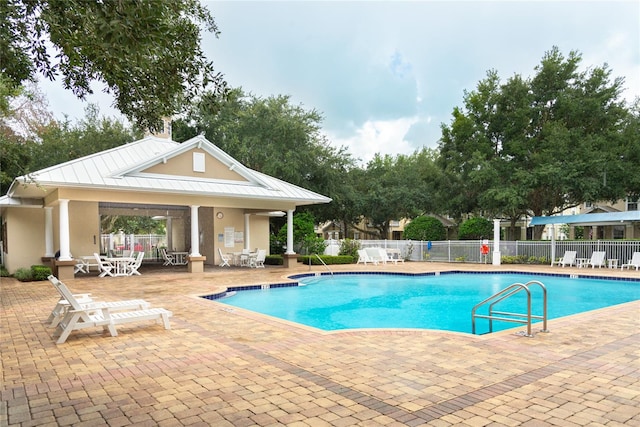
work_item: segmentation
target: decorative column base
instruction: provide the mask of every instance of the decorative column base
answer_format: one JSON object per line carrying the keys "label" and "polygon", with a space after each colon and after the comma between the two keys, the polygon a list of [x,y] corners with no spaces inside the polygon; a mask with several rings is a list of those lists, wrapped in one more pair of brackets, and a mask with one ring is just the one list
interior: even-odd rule
{"label": "decorative column base", "polygon": [[66,281],[75,279],[74,271],[76,263],[76,260],[63,261],[57,260],[53,260],[52,264],[53,268],[53,275],[57,277],[61,281]]}
{"label": "decorative column base", "polygon": [[188,272],[191,273],[203,273],[204,271],[204,261],[206,261],[206,256],[189,256],[187,257],[188,261]]}
{"label": "decorative column base", "polygon": [[298,255],[296,254],[283,254],[283,266],[286,268],[293,268],[297,266],[297,259]]}

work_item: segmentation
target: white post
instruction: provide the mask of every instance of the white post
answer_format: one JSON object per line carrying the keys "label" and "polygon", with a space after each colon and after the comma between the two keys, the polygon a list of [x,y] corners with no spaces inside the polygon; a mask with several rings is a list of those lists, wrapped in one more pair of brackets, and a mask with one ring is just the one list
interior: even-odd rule
{"label": "white post", "polygon": [[250,214],[245,213],[244,216],[244,249],[250,250],[250,223],[249,218]]}
{"label": "white post", "polygon": [[285,254],[295,254],[294,250],[293,249],[293,216],[294,210],[288,210],[287,213],[287,246]]}
{"label": "white post", "polygon": [[172,219],[170,216],[167,216],[166,221],[167,244],[167,249],[168,251],[172,251],[174,250],[173,246],[173,242]]}
{"label": "white post", "polygon": [[53,240],[53,207],[45,207],[45,257],[54,257],[55,254]]}
{"label": "white post", "polygon": [[71,261],[70,244],[69,215],[68,208],[69,200],[65,199],[59,199],[59,231],[60,255],[58,260],[63,261]]}
{"label": "white post", "polygon": [[191,254],[189,255],[196,257],[200,257],[201,255],[199,251],[199,227],[198,210],[199,206],[194,206],[190,206],[191,210]]}
{"label": "white post", "polygon": [[494,243],[493,260],[492,265],[501,265],[500,239],[500,219],[494,219]]}
{"label": "white post", "polygon": [[555,228],[555,224],[552,224],[551,231],[551,262],[553,262],[556,258],[556,249]]}

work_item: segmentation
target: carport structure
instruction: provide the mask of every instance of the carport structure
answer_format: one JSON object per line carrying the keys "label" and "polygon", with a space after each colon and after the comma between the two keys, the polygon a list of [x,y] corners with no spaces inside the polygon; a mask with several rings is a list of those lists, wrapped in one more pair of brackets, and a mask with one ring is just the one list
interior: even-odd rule
{"label": "carport structure", "polygon": [[[598,236],[597,227],[612,226],[625,226],[628,230],[630,239],[634,236],[634,230],[640,223],[640,211],[625,211],[621,212],[613,212],[593,213],[573,215],[566,215],[544,216],[533,217],[530,223],[531,226],[536,226],[562,224],[567,224],[573,226],[586,226],[596,228],[591,235]],[[556,259],[555,242],[555,234],[553,231],[551,235],[552,240],[551,253],[551,259]]]}

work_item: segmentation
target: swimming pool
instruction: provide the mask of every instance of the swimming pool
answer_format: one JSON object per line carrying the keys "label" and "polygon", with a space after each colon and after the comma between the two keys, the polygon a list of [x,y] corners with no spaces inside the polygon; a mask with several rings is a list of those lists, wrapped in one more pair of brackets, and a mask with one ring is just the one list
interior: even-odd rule
{"label": "swimming pool", "polygon": [[[610,280],[553,275],[502,273],[446,273],[432,274],[365,274],[303,275],[295,277],[303,286],[268,288],[238,291],[234,295],[219,300],[221,303],[254,311],[328,331],[361,328],[407,328],[432,329],[471,333],[471,310],[477,303],[514,283],[525,283],[535,279],[546,286],[548,294],[548,318],[552,319],[640,299],[640,281],[624,280]],[[500,303],[500,310],[526,313],[526,294],[522,292]],[[542,290],[532,286],[532,314],[542,315]],[[494,321],[493,331],[523,326],[511,323]],[[488,320],[478,319],[476,323],[476,333],[488,333]]]}

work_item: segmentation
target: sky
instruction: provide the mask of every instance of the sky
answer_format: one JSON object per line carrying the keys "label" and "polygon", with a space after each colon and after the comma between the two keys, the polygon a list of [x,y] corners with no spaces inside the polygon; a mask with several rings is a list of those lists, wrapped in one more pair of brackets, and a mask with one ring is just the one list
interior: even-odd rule
{"label": "sky", "polygon": [[[384,155],[410,154],[419,148],[437,148],[442,123],[450,124],[453,108],[463,106],[464,91],[473,91],[490,70],[495,70],[503,82],[514,75],[532,77],[543,56],[556,45],[566,57],[572,49],[581,53],[583,69],[608,64],[613,76],[625,78],[623,97],[630,101],[640,96],[640,1],[479,1],[268,1],[202,1],[212,13],[221,33],[218,38],[210,34],[203,34],[202,45],[206,54],[231,87],[242,87],[245,92],[261,97],[288,95],[291,103],[321,113],[323,131],[332,145],[345,148],[364,164],[377,153]],[[58,84],[48,83],[42,87],[57,118],[83,119],[87,102],[78,101]],[[87,100],[99,105],[101,114],[118,117],[111,105],[113,101],[96,86],[96,93]]]}

